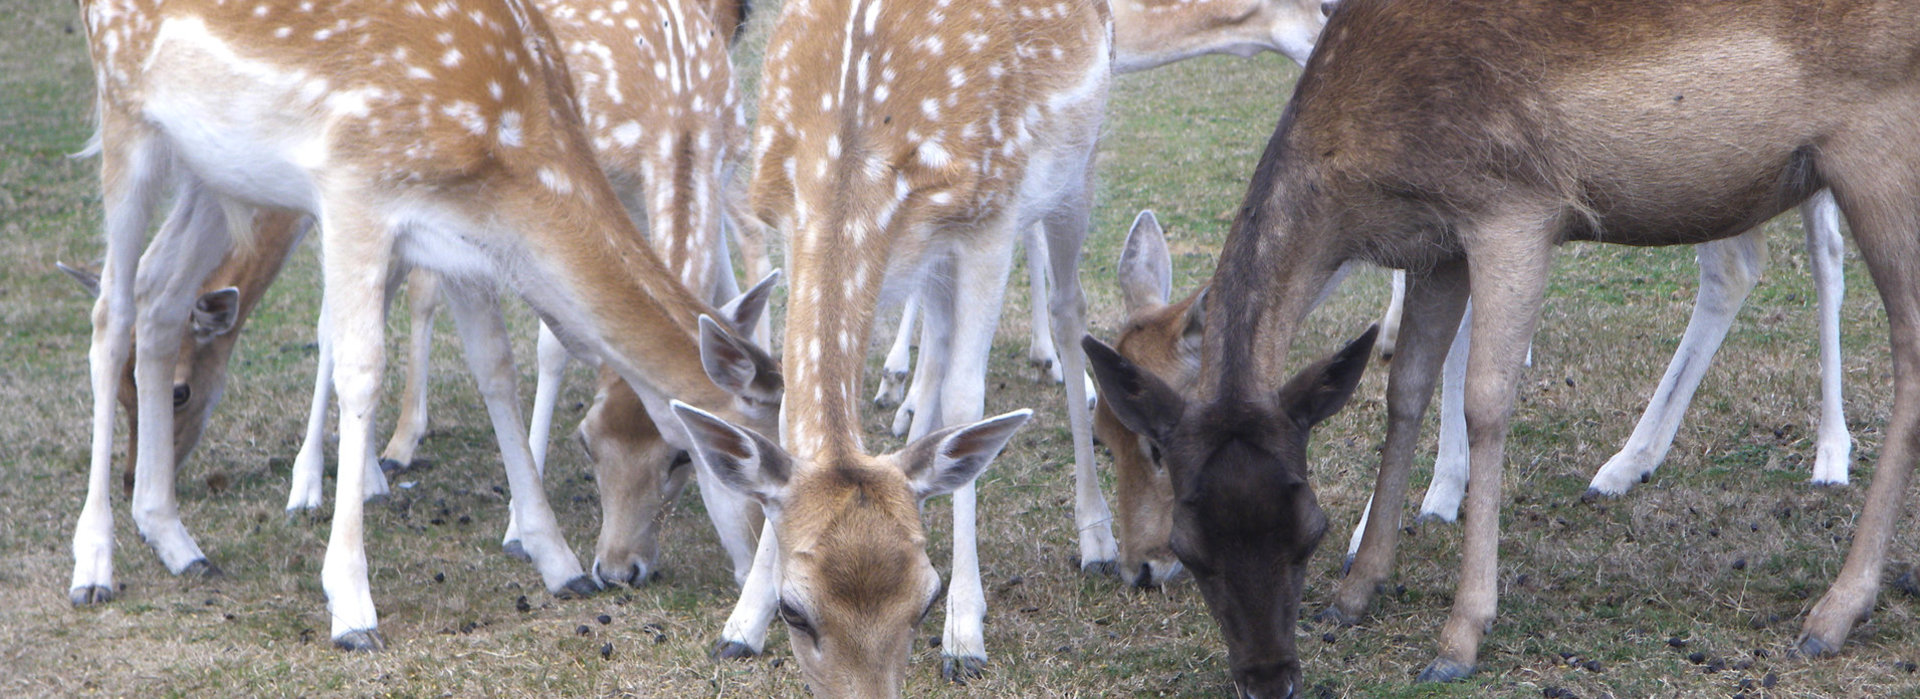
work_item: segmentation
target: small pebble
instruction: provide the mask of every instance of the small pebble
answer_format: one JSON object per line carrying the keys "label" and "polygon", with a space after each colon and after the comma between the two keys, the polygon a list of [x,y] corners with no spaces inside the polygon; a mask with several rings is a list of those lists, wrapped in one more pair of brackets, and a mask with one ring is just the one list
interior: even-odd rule
{"label": "small pebble", "polygon": [[599,650],[600,654],[603,659],[610,659],[613,652],[613,647],[611,643],[603,643]]}
{"label": "small pebble", "polygon": [[1330,632],[1322,634],[1321,640],[1326,643],[1331,644],[1336,642],[1336,635]]}
{"label": "small pebble", "polygon": [[444,583],[446,579],[444,572],[436,572],[433,579],[437,583]]}
{"label": "small pebble", "polygon": [[1698,665],[1706,662],[1706,653],[1696,651],[1687,656],[1688,661],[1694,664]]}
{"label": "small pebble", "polygon": [[1603,671],[1603,666],[1598,660],[1587,660],[1582,667],[1588,671],[1598,673]]}
{"label": "small pebble", "polygon": [[1670,647],[1677,648],[1685,648],[1688,644],[1688,640],[1676,636],[1668,639],[1667,643]]}
{"label": "small pebble", "polygon": [[586,636],[591,634],[591,629],[589,626],[582,624],[577,627],[576,631],[577,635]]}
{"label": "small pebble", "polygon": [[612,619],[608,614],[602,614],[596,617],[596,621],[602,625],[607,625],[611,623]]}
{"label": "small pebble", "polygon": [[1761,679],[1761,687],[1770,689],[1778,685],[1779,679],[1776,673],[1770,672]]}
{"label": "small pebble", "polygon": [[515,606],[518,611],[525,613],[531,611],[531,606],[529,600],[525,595],[520,595],[515,602]]}
{"label": "small pebble", "polygon": [[929,637],[927,641],[930,648],[940,648],[944,640],[941,636],[935,635]]}
{"label": "small pebble", "polygon": [[1747,562],[1745,558],[1737,558],[1732,562],[1731,566],[1733,570],[1744,570],[1747,566]]}

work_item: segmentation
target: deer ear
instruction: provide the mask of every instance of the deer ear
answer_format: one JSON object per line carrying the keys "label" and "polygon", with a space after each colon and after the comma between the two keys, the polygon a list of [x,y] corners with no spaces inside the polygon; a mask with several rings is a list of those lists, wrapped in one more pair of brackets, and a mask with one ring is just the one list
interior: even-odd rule
{"label": "deer ear", "polygon": [[732,331],[743,336],[751,336],[764,314],[770,300],[772,291],[782,274],[781,270],[775,269],[752,287],[730,301],[719,309],[720,314],[725,318]]}
{"label": "deer ear", "polygon": [[1162,444],[1172,432],[1184,410],[1184,398],[1157,377],[1127,360],[1110,347],[1089,335],[1083,338],[1082,345],[1098,386],[1100,398],[1128,430]]}
{"label": "deer ear", "polygon": [[1171,284],[1171,261],[1163,230],[1152,211],[1144,209],[1136,218],[1126,239],[1118,264],[1118,274],[1126,311],[1130,314],[1146,307],[1166,304],[1170,298]]}
{"label": "deer ear", "polygon": [[207,338],[225,334],[233,330],[238,321],[240,291],[235,287],[227,287],[204,294],[197,299],[191,314],[191,324],[196,337]]}
{"label": "deer ear", "polygon": [[783,380],[772,358],[751,342],[731,335],[717,322],[709,316],[701,315],[699,319],[700,331],[700,353],[703,369],[715,384],[737,396],[768,404],[779,403],[783,391]]}
{"label": "deer ear", "polygon": [[922,502],[931,497],[952,492],[973,481],[1001,451],[1016,431],[1030,419],[1032,410],[1019,410],[967,425],[944,429],[920,438],[897,453],[894,459],[907,477],[916,497]]}
{"label": "deer ear", "polygon": [[98,298],[100,291],[100,276],[98,272],[68,266],[61,262],[56,262],[56,267],[85,288],[92,297]]}
{"label": "deer ear", "polygon": [[1311,365],[1297,374],[1278,393],[1278,406],[1300,426],[1309,428],[1341,410],[1349,400],[1365,370],[1378,329],[1376,324],[1333,355]]}
{"label": "deer ear", "polygon": [[751,430],[737,427],[716,416],[678,401],[672,401],[671,408],[687,431],[692,442],[694,455],[726,486],[755,499],[764,505],[777,506],[783,497],[791,472],[791,459],[779,446]]}
{"label": "deer ear", "polygon": [[1184,326],[1182,330],[1179,350],[1183,359],[1196,366],[1199,364],[1198,355],[1204,342],[1206,307],[1210,287],[1203,286],[1199,291],[1195,292],[1194,297],[1182,319]]}

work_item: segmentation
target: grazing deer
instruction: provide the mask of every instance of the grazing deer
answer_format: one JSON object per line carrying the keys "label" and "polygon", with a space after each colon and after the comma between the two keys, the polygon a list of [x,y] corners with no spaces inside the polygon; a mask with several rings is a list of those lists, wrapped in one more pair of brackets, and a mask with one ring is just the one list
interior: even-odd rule
{"label": "grazing deer", "polygon": [[[770,40],[750,194],[756,213],[787,235],[792,274],[783,355],[791,386],[782,409],[780,443],[695,409],[679,408],[698,455],[727,483],[762,501],[769,517],[753,570],[715,654],[725,657],[757,653],[775,611],[790,628],[795,653],[813,690],[835,696],[897,696],[915,625],[939,599],[941,585],[927,558],[918,505],[930,496],[954,492],[954,558],[942,650],[949,678],[977,673],[984,663],[984,599],[977,557],[974,479],[1030,415],[1025,410],[982,421],[987,357],[1019,233],[1044,220],[1057,287],[1049,299],[1070,338],[1085,322],[1075,263],[1088,225],[1089,171],[1110,75],[1107,6],[1096,0],[986,4],[904,4],[865,0],[789,2]],[[865,349],[881,299],[911,291],[923,277],[944,280],[922,299],[929,326],[943,330],[923,345],[924,360],[944,373],[924,383],[908,446],[893,454],[867,456],[857,412]],[[1078,383],[1068,384],[1075,448],[1088,451],[1086,416]],[[1067,353],[1068,374],[1080,373],[1078,353]]]}
{"label": "grazing deer", "polygon": [[[283,211],[263,210],[255,214],[256,245],[230,253],[202,284],[180,338],[179,359],[172,371],[173,432],[171,446],[178,462],[185,459],[197,444],[213,411],[223,397],[228,375],[228,362],[251,312],[306,232],[306,224],[297,216]],[[131,465],[137,458],[139,426],[135,396],[134,366],[126,361],[117,388],[118,402],[128,419],[128,467],[123,473],[123,490],[130,495],[135,487],[135,472]],[[82,285],[96,301],[100,296],[99,273],[58,264],[59,268]]]}
{"label": "grazing deer", "polygon": [[[1173,547],[1196,577],[1227,638],[1236,681],[1247,694],[1284,696],[1300,683],[1291,630],[1302,566],[1325,526],[1297,455],[1267,445],[1303,445],[1308,427],[1271,386],[1303,315],[1342,262],[1355,258],[1409,270],[1408,315],[1389,381],[1387,439],[1365,541],[1326,618],[1355,621],[1389,571],[1419,422],[1472,286],[1475,305],[1464,401],[1471,457],[1460,587],[1435,660],[1420,679],[1448,681],[1470,673],[1495,611],[1498,522],[1504,440],[1520,366],[1540,305],[1554,246],[1573,239],[1640,245],[1687,244],[1732,237],[1830,186],[1883,295],[1891,326],[1897,392],[1887,439],[1846,565],[1806,621],[1799,648],[1813,656],[1837,651],[1853,624],[1871,610],[1920,431],[1920,402],[1912,399],[1920,309],[1920,173],[1920,126],[1908,116],[1920,103],[1911,68],[1920,58],[1920,3],[1865,1],[1823,5],[1825,12],[1793,0],[1737,4],[1643,1],[1410,3],[1393,0],[1348,0],[1336,11],[1260,162],[1209,289],[1199,379],[1185,395],[1093,341],[1086,343],[1103,395],[1119,419],[1162,449],[1176,496]],[[1249,509],[1234,507],[1247,472],[1293,474],[1301,482]],[[1246,563],[1254,551],[1278,562],[1258,574],[1294,581],[1276,600]]]}
{"label": "grazing deer", "polygon": [[[1335,3],[1331,0],[1215,0],[1203,2],[1156,0],[1149,2],[1110,3],[1114,24],[1114,73],[1136,72],[1203,55],[1225,53],[1249,58],[1265,50],[1280,53],[1303,66],[1325,19],[1325,14]],[[895,337],[887,353],[875,404],[884,407],[898,406],[892,430],[897,437],[906,431],[915,401],[907,397],[911,358],[909,353],[919,309],[917,297],[909,297],[902,310]],[[1046,305],[1030,303],[1029,362],[1040,369],[1042,378],[1058,384],[1064,379]],[[1040,228],[1030,229],[1024,240],[1031,299],[1047,297],[1049,287],[1047,242]],[[1090,397],[1094,390],[1089,380],[1087,388]]]}
{"label": "grazing deer", "polygon": [[[315,215],[324,243],[325,320],[340,411],[340,455],[333,525],[321,574],[336,645],[354,650],[382,647],[367,572],[359,495],[371,457],[371,420],[381,374],[385,276],[398,263],[439,271],[498,436],[522,536],[550,592],[565,596],[595,589],[562,539],[533,469],[514,396],[510,354],[492,288],[496,277],[510,282],[575,352],[613,366],[635,389],[668,442],[687,449],[687,433],[674,421],[661,422],[669,401],[678,398],[753,424],[771,424],[780,381],[769,357],[701,316],[715,312],[680,285],[643,243],[595,162],[552,35],[540,16],[518,0],[469,0],[413,3],[90,0],[81,3],[97,79],[107,246],[92,354],[95,438],[87,499],[76,530],[73,602],[96,604],[112,597],[111,514],[106,498],[118,373],[137,329],[136,378],[142,434],[133,517],[171,571],[206,565],[166,493],[147,484],[171,480],[173,452],[154,440],[172,431],[165,389],[178,344],[159,329],[182,327],[188,300],[229,247],[251,243],[249,232],[231,224],[252,207],[275,206]],[[136,265],[153,199],[171,183],[181,201]]]}
{"label": "grazing deer", "polygon": [[[726,49],[731,27],[716,25],[699,4],[686,7],[671,1],[535,0],[564,50],[577,106],[587,124],[595,157],[612,181],[632,219],[645,228],[656,252],[687,288],[716,306],[739,296],[745,315],[727,317],[737,333],[756,329],[770,286],[765,283],[743,298],[732,274],[722,222],[745,244],[744,258],[771,282],[758,221],[745,214],[742,188],[734,185],[735,170],[746,149],[746,125]],[[610,369],[601,367],[593,406],[582,420],[577,437],[594,464],[602,501],[602,527],[592,571],[598,582],[639,585],[651,578],[656,566],[658,524],[687,478],[685,453],[663,443],[634,391]],[[408,276],[413,338],[401,414],[382,460],[383,468],[405,468],[426,429],[426,361],[438,298],[434,274],[418,269]],[[699,491],[740,581],[750,567],[761,522],[758,504],[717,486]],[[538,350],[539,375],[529,439],[536,473],[543,473],[554,408],[569,357],[556,336],[543,325]],[[527,557],[515,520],[510,517],[502,548],[514,557]],[[318,505],[319,458],[299,460],[313,474],[294,483],[311,482],[311,503]],[[741,17],[731,6],[720,17]]]}

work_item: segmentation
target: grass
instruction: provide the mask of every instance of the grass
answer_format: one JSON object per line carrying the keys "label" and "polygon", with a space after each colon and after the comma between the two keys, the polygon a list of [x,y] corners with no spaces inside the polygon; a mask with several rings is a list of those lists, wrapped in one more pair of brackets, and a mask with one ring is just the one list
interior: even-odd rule
{"label": "grass", "polygon": [[[0,268],[0,533],[0,695],[767,696],[803,693],[782,629],[774,631],[766,659],[714,665],[703,655],[734,599],[729,572],[696,497],[684,497],[665,528],[662,582],[575,602],[550,599],[529,567],[498,554],[505,486],[481,405],[447,339],[435,350],[434,430],[420,452],[437,465],[398,478],[415,485],[368,514],[372,583],[391,649],[378,655],[345,655],[330,649],[318,576],[327,523],[283,521],[281,507],[311,377],[318,277],[312,254],[300,253],[248,326],[225,403],[180,478],[183,517],[228,576],[212,581],[173,579],[141,544],[116,493],[121,599],[95,610],[66,604],[70,533],[83,493],[87,451],[86,298],[52,268],[53,261],[97,258],[100,227],[95,162],[68,159],[88,137],[91,77],[71,4],[0,0],[12,22],[0,42],[0,251],[16,264]],[[1304,624],[1300,636],[1311,696],[1537,696],[1552,686],[1583,696],[1920,696],[1920,599],[1890,589],[1838,658],[1812,662],[1784,657],[1805,612],[1837,571],[1865,489],[1807,487],[1817,406],[1813,298],[1796,220],[1769,223],[1775,262],[1707,379],[1664,469],[1625,498],[1588,505],[1577,501],[1591,472],[1625,440],[1684,324],[1695,279],[1689,251],[1572,246],[1561,254],[1508,450],[1501,614],[1472,681],[1444,686],[1414,685],[1451,600],[1460,534],[1450,525],[1423,526],[1403,541],[1396,577],[1361,626],[1339,630]],[[1069,451],[1059,389],[1034,383],[1024,360],[1025,290],[1014,292],[994,355],[988,411],[1036,406],[1040,414],[982,479],[983,567],[988,586],[990,674],[965,688],[940,681],[937,649],[917,643],[906,690],[913,696],[1221,696],[1229,691],[1224,648],[1190,583],[1144,594],[1072,569]],[[1111,338],[1119,317],[1112,265],[1127,224],[1140,208],[1155,208],[1170,229],[1178,290],[1203,280],[1296,71],[1281,58],[1205,59],[1117,79],[1101,156],[1095,228],[1084,265],[1095,333]],[[1338,577],[1339,551],[1371,484],[1383,422],[1384,372],[1372,372],[1351,408],[1320,430],[1313,449],[1315,487],[1336,524],[1308,579],[1308,605],[1323,605]],[[1855,481],[1865,483],[1892,400],[1882,312],[1857,259],[1849,259],[1845,318],[1850,428],[1859,440]],[[1319,311],[1300,344],[1300,357],[1332,350],[1385,306],[1385,274],[1362,274]],[[569,442],[557,447],[549,488],[571,543],[588,552],[598,516],[583,457]],[[941,500],[927,510],[936,565],[945,568],[949,513]],[[561,403],[563,428],[578,420],[589,381],[576,372]],[[1893,547],[1894,572],[1917,559],[1910,519]],[[769,8],[764,7],[740,63],[754,67]],[[513,310],[521,357],[531,357],[531,317]],[[873,414],[868,433],[880,436],[889,414]]]}

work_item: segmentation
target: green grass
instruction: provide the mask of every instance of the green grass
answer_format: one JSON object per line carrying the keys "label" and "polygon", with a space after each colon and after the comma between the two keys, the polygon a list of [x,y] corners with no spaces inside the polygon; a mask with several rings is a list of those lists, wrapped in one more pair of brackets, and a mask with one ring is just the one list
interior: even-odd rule
{"label": "green grass", "polygon": [[[317,579],[328,523],[283,521],[281,507],[311,380],[318,276],[312,254],[300,253],[248,325],[225,402],[179,481],[183,517],[228,576],[213,582],[173,579],[140,542],[116,493],[121,599],[95,610],[66,604],[70,531],[82,497],[87,454],[86,298],[51,265],[100,255],[96,162],[68,159],[88,138],[91,78],[71,3],[0,0],[10,27],[0,38],[0,253],[14,263],[0,268],[0,541],[0,695],[767,696],[803,693],[782,629],[773,631],[767,659],[714,665],[703,655],[734,600],[731,578],[696,497],[684,498],[665,526],[662,582],[578,601],[552,600],[529,567],[499,554],[504,482],[484,413],[447,334],[435,351],[434,430],[420,451],[437,466],[397,478],[415,485],[368,514],[372,584],[391,649],[375,656],[333,652]],[[1721,353],[1663,470],[1624,499],[1580,504],[1587,478],[1626,438],[1685,322],[1696,278],[1691,251],[1572,246],[1561,253],[1508,450],[1499,618],[1471,682],[1414,686],[1450,603],[1460,535],[1451,525],[1424,525],[1403,540],[1396,576],[1360,626],[1340,630],[1304,623],[1299,637],[1312,696],[1448,697],[1533,696],[1556,686],[1583,696],[1920,696],[1920,600],[1890,589],[1839,658],[1812,662],[1784,657],[1805,612],[1837,571],[1865,489],[1807,487],[1817,413],[1813,297],[1796,220],[1770,223],[1773,266]],[[941,682],[937,649],[916,643],[906,691],[913,696],[1222,696],[1229,691],[1224,646],[1189,582],[1151,593],[1081,576],[1071,566],[1069,451],[1059,389],[1033,383],[1024,359],[1026,293],[1015,289],[994,355],[988,411],[1035,407],[1040,413],[981,481],[983,573],[988,586],[990,674],[965,688]],[[1140,208],[1154,208],[1169,227],[1179,293],[1205,278],[1296,71],[1283,58],[1203,59],[1116,80],[1099,166],[1094,232],[1083,263],[1095,334],[1111,338],[1120,317],[1112,266],[1127,225]],[[1372,372],[1351,408],[1320,430],[1312,451],[1315,487],[1335,524],[1308,577],[1308,612],[1325,603],[1338,577],[1339,553],[1372,481],[1383,422],[1384,372]],[[1855,480],[1864,484],[1892,400],[1884,316],[1858,261],[1849,259],[1845,333],[1850,425],[1859,442]],[[1299,344],[1299,357],[1329,351],[1373,319],[1386,301],[1384,273],[1359,274],[1315,316]],[[588,556],[599,517],[583,456],[568,441],[556,446],[548,487],[570,541]],[[927,512],[936,565],[945,569],[950,515],[940,499]],[[589,382],[577,371],[561,401],[562,430],[579,419]],[[1912,520],[1904,520],[1892,554],[1896,567],[1916,561]],[[763,7],[739,62],[753,67],[772,7]],[[531,317],[511,310],[520,356],[531,357]],[[881,437],[888,413],[867,420],[876,447],[897,444]],[[1711,674],[1685,657],[1696,650],[1725,665]],[[395,352],[407,328],[398,321],[389,336]]]}

